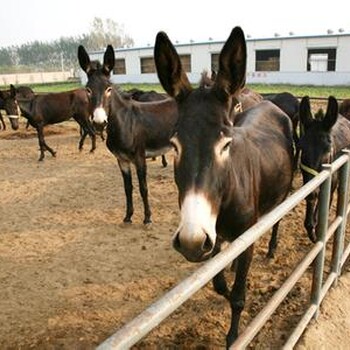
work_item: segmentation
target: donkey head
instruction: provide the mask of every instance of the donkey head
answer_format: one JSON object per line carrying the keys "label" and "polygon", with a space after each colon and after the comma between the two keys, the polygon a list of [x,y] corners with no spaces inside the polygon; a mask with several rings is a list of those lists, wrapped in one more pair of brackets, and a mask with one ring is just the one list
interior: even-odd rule
{"label": "donkey head", "polygon": [[[312,115],[309,98],[310,97],[306,96],[301,100],[299,113],[301,125],[303,131],[299,141],[299,147],[301,151],[301,161],[300,166],[302,173],[304,185],[322,170],[322,164],[331,162],[333,156],[331,131],[338,118],[338,105],[337,101],[334,97],[330,96],[328,100],[328,104],[326,113],[323,117],[323,113],[317,113],[313,119]],[[317,223],[317,208],[316,204],[318,196],[317,190],[307,197],[307,204],[306,215],[304,225],[308,233],[310,239],[315,242],[316,241],[315,230]]]}
{"label": "donkey head", "polygon": [[216,243],[216,222],[220,207],[225,198],[226,188],[225,175],[227,171],[226,166],[232,152],[233,137],[232,133],[233,123],[231,114],[233,99],[244,85],[246,68],[246,46],[243,31],[237,26],[232,32],[221,52],[219,60],[219,69],[215,83],[210,88],[200,87],[194,90],[190,84],[177,53],[167,35],[163,31],[157,34],[155,46],[155,60],[159,79],[166,92],[176,100],[178,106],[179,118],[172,141],[176,155],[174,163],[175,171],[175,180],[178,190],[181,213],[181,222],[173,238],[174,248],[181,252],[189,261],[200,261],[210,257]]}
{"label": "donkey head", "polygon": [[11,83],[9,91],[0,91],[0,98],[2,101],[2,107],[6,112],[11,124],[11,126],[13,130],[17,130],[19,127],[19,120],[20,112],[18,104],[16,98],[16,89]]}
{"label": "donkey head", "polygon": [[[328,104],[326,114],[324,115],[318,112],[313,119],[311,111],[309,97],[305,95],[300,104],[300,111],[299,109],[300,120],[303,131],[299,141],[299,146],[301,150],[301,168],[304,178],[304,183],[308,182],[316,173],[320,171],[323,163],[329,162],[331,155],[332,143],[331,134],[332,128],[336,122],[338,117],[338,105],[337,101],[334,97],[330,96],[328,100]],[[308,172],[307,168],[314,170]]]}
{"label": "donkey head", "polygon": [[103,124],[107,123],[108,116],[109,100],[112,90],[112,85],[109,80],[111,71],[113,70],[115,63],[115,57],[113,47],[109,44],[104,54],[103,62],[102,66],[98,61],[91,62],[89,56],[84,47],[81,44],[78,49],[78,58],[80,66],[86,73],[88,80],[86,85],[86,89],[90,100],[91,113],[93,118],[93,122],[97,124]]}

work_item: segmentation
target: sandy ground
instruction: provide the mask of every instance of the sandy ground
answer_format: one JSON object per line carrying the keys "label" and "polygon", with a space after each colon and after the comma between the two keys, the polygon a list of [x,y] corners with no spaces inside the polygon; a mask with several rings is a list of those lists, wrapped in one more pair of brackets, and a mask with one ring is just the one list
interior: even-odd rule
{"label": "sandy ground", "polygon": [[[125,209],[122,179],[114,158],[99,138],[95,154],[89,154],[91,141],[87,140],[83,152],[78,151],[78,129],[72,121],[47,128],[47,143],[57,151],[57,158],[47,154],[44,162],[38,162],[39,153],[35,130],[25,131],[23,120],[19,131],[0,130],[0,349],[92,349],[198,267],[188,262],[171,248],[170,238],[178,223],[177,192],[173,181],[172,166],[162,168],[160,159],[148,162],[150,202],[153,214],[153,224],[147,228],[142,223],[143,217],[137,183],[134,184],[135,214],[131,225],[122,224]],[[209,283],[146,337],[136,345],[134,349],[222,349],[229,322],[229,306],[223,298],[215,294]],[[246,308],[242,315],[242,326],[249,321],[282,283],[311,245],[302,227],[304,205],[300,204],[281,222],[279,244],[275,259],[269,261],[265,257],[269,236],[269,232],[256,245],[253,263],[249,276]],[[340,280],[338,288],[333,290],[325,301],[319,319],[313,322],[298,346],[302,349],[348,348],[345,335],[350,333],[350,278],[348,272]],[[250,348],[277,349],[282,346],[308,304],[310,285],[310,271],[308,271],[252,343]]]}
{"label": "sandy ground", "polygon": [[340,278],[336,288],[332,288],[329,293],[325,298],[321,308],[320,313],[317,319],[311,322],[303,337],[296,348],[297,350],[316,349],[314,350],[325,349],[349,349],[350,319],[350,269],[348,264],[345,270],[345,272]]}

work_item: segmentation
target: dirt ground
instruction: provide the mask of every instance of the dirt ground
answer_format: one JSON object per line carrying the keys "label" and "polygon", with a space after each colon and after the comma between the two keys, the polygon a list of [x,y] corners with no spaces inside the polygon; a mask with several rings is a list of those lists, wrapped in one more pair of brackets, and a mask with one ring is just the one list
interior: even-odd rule
{"label": "dirt ground", "polygon": [[[47,154],[44,162],[37,162],[39,156],[36,132],[32,129],[26,132],[23,119],[19,131],[0,130],[0,349],[92,349],[130,320],[197,268],[199,264],[191,264],[172,249],[170,239],[177,226],[179,217],[176,188],[173,181],[172,166],[163,169],[160,159],[148,162],[148,182],[154,223],[149,227],[142,225],[143,211],[138,190],[138,183],[134,182],[135,214],[131,225],[122,224],[125,202],[121,176],[115,160],[99,138],[95,153],[89,153],[90,142],[87,138],[83,152],[78,151],[79,130],[72,121],[45,129],[47,143],[57,151],[57,158]],[[209,283],[133,348],[138,349],[223,349],[230,317],[229,306],[223,298],[214,293]],[[246,308],[242,315],[242,326],[248,323],[282,283],[311,245],[302,227],[304,204],[297,207],[281,222],[279,244],[275,259],[271,260],[265,258],[269,236],[268,232],[256,245],[253,263],[249,276]],[[299,349],[344,348],[349,345],[344,342],[345,334],[350,334],[349,316],[344,312],[350,310],[350,278],[348,273],[341,278],[338,287],[326,299],[318,320],[314,321],[298,345]],[[252,343],[250,348],[276,349],[281,347],[305,310],[308,300],[311,283],[308,271]]]}

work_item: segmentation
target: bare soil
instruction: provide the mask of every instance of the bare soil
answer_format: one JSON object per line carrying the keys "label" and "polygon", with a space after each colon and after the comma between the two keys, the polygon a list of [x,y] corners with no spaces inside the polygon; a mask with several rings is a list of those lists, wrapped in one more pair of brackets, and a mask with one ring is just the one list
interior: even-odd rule
{"label": "bare soil", "polygon": [[[142,224],[143,212],[137,182],[134,182],[135,212],[132,225],[123,224],[125,201],[121,176],[115,159],[99,138],[95,153],[89,153],[90,142],[87,138],[83,152],[78,151],[79,131],[73,121],[45,128],[47,143],[58,152],[55,159],[49,153],[43,162],[38,162],[38,143],[34,129],[26,131],[22,120],[19,131],[0,130],[0,349],[92,349],[197,268],[198,264],[189,263],[171,248],[171,237],[177,226],[179,217],[176,188],[173,181],[172,166],[163,169],[160,159],[148,162],[148,182],[154,223],[147,227]],[[230,312],[228,303],[213,291],[209,283],[133,348],[138,349],[220,349],[225,347],[225,335],[229,326]],[[266,234],[256,245],[253,263],[249,276],[246,307],[242,315],[242,326],[248,323],[286,278],[312,244],[307,238],[302,225],[304,204],[300,204],[281,221],[279,246],[274,260],[265,259],[270,233]],[[308,304],[311,282],[309,269],[249,347],[276,349],[282,346]],[[338,289],[340,295],[330,294],[325,303],[326,313],[315,321],[299,345],[302,349],[319,347],[318,342],[337,348],[348,345],[341,341],[346,333],[343,328],[337,341],[331,343],[331,337],[346,323],[349,330],[349,316],[344,320],[345,309],[350,310],[349,274],[341,278]],[[315,331],[323,328],[320,320],[325,316],[329,332],[320,337]],[[296,189],[301,182],[297,178],[295,184]],[[172,164],[171,153],[167,159]]]}

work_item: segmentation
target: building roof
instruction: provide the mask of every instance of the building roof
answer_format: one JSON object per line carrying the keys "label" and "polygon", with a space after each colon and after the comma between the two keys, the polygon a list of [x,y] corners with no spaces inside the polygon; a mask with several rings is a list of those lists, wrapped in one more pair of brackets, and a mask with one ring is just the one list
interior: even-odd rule
{"label": "building roof", "polygon": [[[262,41],[281,40],[304,39],[319,38],[342,37],[346,37],[350,36],[349,32],[344,33],[333,33],[329,34],[309,35],[296,35],[280,36],[266,37],[256,38],[246,37],[246,42]],[[213,44],[224,44],[226,40],[207,40],[209,41],[194,42],[196,41],[185,43],[175,43],[174,46],[177,47],[193,46]],[[153,44],[148,46],[131,47],[121,48],[116,48],[115,51],[118,52],[135,51],[139,50],[152,49],[154,48]],[[92,54],[103,54],[105,50],[98,50],[89,52]]]}

